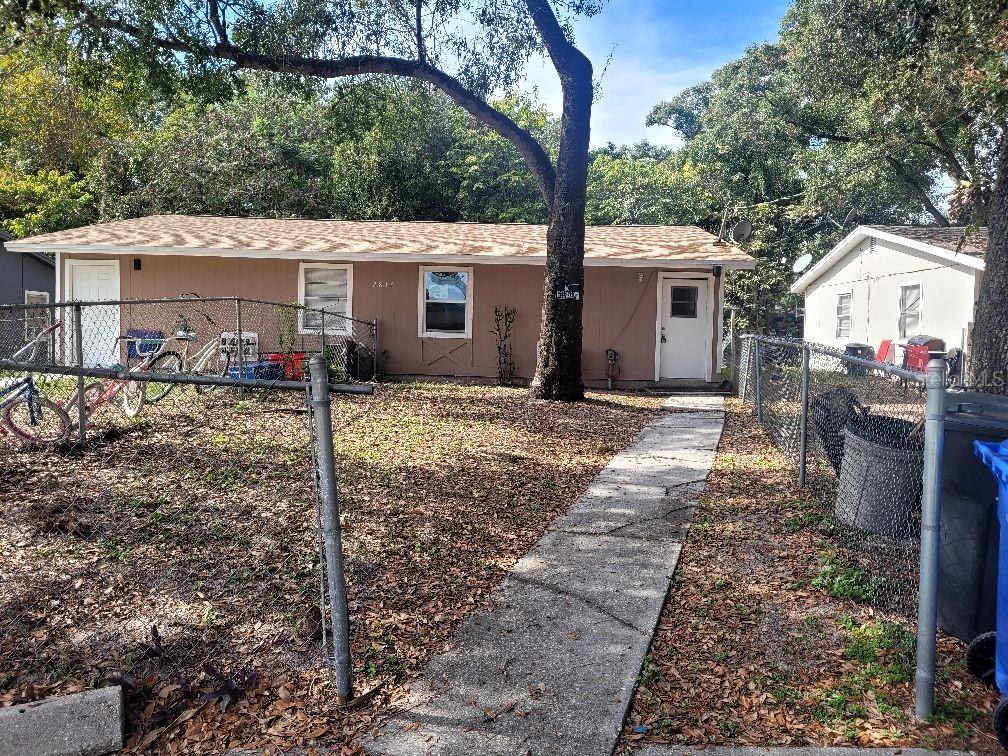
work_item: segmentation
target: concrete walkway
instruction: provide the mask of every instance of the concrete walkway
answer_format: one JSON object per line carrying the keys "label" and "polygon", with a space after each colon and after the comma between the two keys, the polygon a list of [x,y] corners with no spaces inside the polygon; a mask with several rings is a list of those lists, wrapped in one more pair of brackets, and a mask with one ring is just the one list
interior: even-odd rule
{"label": "concrete walkway", "polygon": [[707,477],[724,422],[722,397],[684,396],[669,398],[668,411],[651,424],[599,474],[585,495],[558,519],[495,590],[491,609],[470,615],[459,630],[450,649],[432,659],[424,675],[413,684],[409,701],[364,748],[374,754],[548,754],[609,755],[614,747],[679,557],[681,540]]}
{"label": "concrete walkway", "polygon": [[969,756],[969,752],[951,751],[933,751],[911,748],[862,748],[840,747],[794,747],[768,748],[746,747],[720,747],[701,749],[682,746],[646,746],[633,752],[634,756]]}

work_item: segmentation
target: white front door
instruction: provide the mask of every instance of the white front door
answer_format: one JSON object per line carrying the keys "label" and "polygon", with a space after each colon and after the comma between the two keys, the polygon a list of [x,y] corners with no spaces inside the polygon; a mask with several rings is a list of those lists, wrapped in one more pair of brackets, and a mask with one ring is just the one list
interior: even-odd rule
{"label": "white front door", "polygon": [[[120,330],[119,307],[115,305],[92,305],[82,307],[81,320],[83,362],[86,367],[107,366],[119,362],[119,340]],[[119,300],[120,294],[119,263],[115,260],[68,260],[69,299],[84,302]],[[73,309],[66,308],[67,321],[64,330],[68,343],[71,347],[68,351],[72,359],[77,359],[72,346],[74,342]]]}
{"label": "white front door", "polygon": [[660,282],[661,289],[659,322],[659,379],[707,379],[711,353],[711,336],[713,327],[710,312],[709,279],[700,279],[661,277]]}

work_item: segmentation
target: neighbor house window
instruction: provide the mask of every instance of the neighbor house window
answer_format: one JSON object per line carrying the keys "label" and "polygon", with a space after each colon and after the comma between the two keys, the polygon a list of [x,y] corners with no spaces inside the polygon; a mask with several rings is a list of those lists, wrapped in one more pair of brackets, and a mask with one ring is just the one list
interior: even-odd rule
{"label": "neighbor house window", "polygon": [[916,284],[901,286],[900,296],[899,337],[905,339],[918,334],[920,329],[921,284]]}
{"label": "neighbor house window", "polygon": [[[24,325],[24,337],[27,342],[34,338],[50,324],[52,314],[50,310],[42,308],[25,310]],[[50,292],[26,290],[24,299],[25,305],[48,305],[50,301]]]}
{"label": "neighbor house window", "polygon": [[426,337],[461,338],[471,338],[472,306],[472,269],[457,267],[420,267],[419,315],[419,335]]}
{"label": "neighbor house window", "polygon": [[302,332],[315,333],[321,332],[323,325],[322,311],[326,312],[325,325],[326,331],[339,332],[348,330],[345,318],[352,315],[352,266],[328,264],[309,264],[301,263],[299,273],[299,303],[305,307],[301,314],[300,323]]}
{"label": "neighbor house window", "polygon": [[836,322],[836,338],[849,338],[851,331],[851,315],[852,293],[844,293],[838,294],[836,310],[837,317]]}

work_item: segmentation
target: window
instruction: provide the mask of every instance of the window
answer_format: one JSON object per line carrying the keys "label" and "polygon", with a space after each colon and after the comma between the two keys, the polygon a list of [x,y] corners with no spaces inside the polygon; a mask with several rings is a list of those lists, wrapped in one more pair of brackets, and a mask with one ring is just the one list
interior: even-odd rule
{"label": "window", "polygon": [[419,311],[419,335],[425,337],[456,338],[471,338],[472,303],[472,268],[440,267],[420,267]]}
{"label": "window", "polygon": [[904,339],[919,334],[920,328],[921,284],[912,284],[901,286],[900,299],[899,338]]}
{"label": "window", "polygon": [[301,263],[299,273],[299,303],[308,309],[302,311],[300,318],[300,328],[303,333],[317,333],[322,330],[323,318],[319,311],[324,310],[327,314],[324,325],[326,330],[335,333],[348,330],[347,325],[342,316],[352,316],[352,266],[346,265],[318,264],[307,264]]}
{"label": "window", "polygon": [[[47,308],[32,308],[25,311],[24,324],[24,337],[26,342],[30,341],[51,324],[52,311]],[[50,292],[26,290],[24,301],[26,305],[48,305],[50,301]]]}
{"label": "window", "polygon": [[851,331],[851,316],[852,292],[837,294],[837,301],[836,312],[837,316],[836,325],[836,338],[849,338]]}
{"label": "window", "polygon": [[671,306],[670,317],[675,318],[697,318],[697,309],[698,287],[692,286],[673,286],[671,293]]}

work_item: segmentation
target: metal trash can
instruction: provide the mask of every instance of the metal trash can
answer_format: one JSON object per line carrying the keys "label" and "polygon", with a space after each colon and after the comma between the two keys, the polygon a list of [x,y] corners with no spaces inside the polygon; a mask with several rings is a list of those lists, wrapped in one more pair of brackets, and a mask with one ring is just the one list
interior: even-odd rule
{"label": "metal trash can", "polygon": [[970,392],[950,392],[948,396],[944,439],[940,561],[939,568],[938,623],[943,631],[966,642],[995,628],[999,531],[997,516],[998,485],[986,467],[974,454],[973,441],[996,442],[1008,437],[1008,397]]}
{"label": "metal trash can", "polygon": [[919,532],[923,486],[924,450],[923,434],[914,432],[914,424],[905,420],[870,414],[855,420],[843,429],[844,447],[838,482],[835,514],[839,521],[862,531],[897,539],[913,538]]}
{"label": "metal trash can", "polygon": [[[845,354],[851,356],[867,360],[875,360],[875,355],[874,349],[868,344],[857,342],[852,342],[845,345]],[[866,367],[845,361],[845,368],[848,375],[859,376],[863,376],[868,372]]]}

